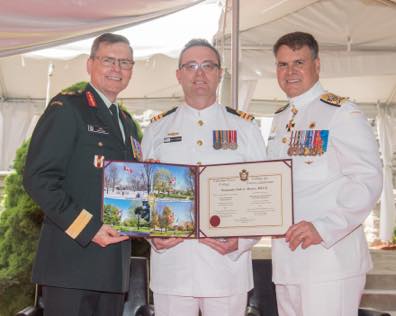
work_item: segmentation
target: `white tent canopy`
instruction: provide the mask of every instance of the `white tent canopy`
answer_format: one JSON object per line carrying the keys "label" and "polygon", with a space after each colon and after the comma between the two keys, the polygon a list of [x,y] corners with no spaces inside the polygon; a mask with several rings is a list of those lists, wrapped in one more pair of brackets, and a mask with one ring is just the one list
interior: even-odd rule
{"label": "white tent canopy", "polygon": [[[285,33],[296,31],[305,31],[313,34],[319,42],[321,62],[321,77],[327,89],[339,94],[347,96],[359,103],[375,106],[378,101],[385,102],[396,85],[396,1],[372,0],[301,0],[297,1],[289,0],[252,0],[240,2],[240,81],[257,81],[253,99],[264,100],[284,100],[284,95],[278,87],[275,80],[275,71],[272,47],[276,40]],[[228,64],[230,60],[230,27],[231,15],[229,10],[228,15],[223,17],[226,21],[226,31],[217,33],[217,39],[220,47],[223,47]],[[240,99],[240,104],[244,106],[245,100]],[[392,99],[391,104],[396,102]]]}
{"label": "white tent canopy", "polygon": [[111,1],[99,0],[82,0],[78,1],[60,0],[36,0],[30,1],[20,0],[6,1],[2,0],[0,4],[0,57],[39,49],[94,36],[105,31],[114,30],[138,24],[182,9],[197,3],[203,0],[115,0]]}

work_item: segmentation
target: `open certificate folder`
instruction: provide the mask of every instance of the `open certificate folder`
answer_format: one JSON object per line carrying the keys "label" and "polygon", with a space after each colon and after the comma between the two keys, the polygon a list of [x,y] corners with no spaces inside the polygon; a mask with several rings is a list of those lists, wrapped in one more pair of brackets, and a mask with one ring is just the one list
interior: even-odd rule
{"label": "open certificate folder", "polygon": [[138,237],[175,237],[194,238],[215,237],[283,235],[293,222],[292,177],[292,160],[274,160],[254,162],[212,165],[184,165],[161,163],[110,161],[105,161],[103,177],[103,222],[114,227],[123,234]]}

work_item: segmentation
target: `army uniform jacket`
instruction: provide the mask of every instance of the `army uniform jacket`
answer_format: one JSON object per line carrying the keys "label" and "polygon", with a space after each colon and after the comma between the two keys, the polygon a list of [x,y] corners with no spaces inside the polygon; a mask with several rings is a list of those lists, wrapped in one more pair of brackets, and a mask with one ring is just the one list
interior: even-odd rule
{"label": "army uniform jacket", "polygon": [[378,147],[367,119],[356,106],[347,100],[325,92],[318,82],[306,93],[290,100],[290,104],[278,111],[274,118],[268,144],[268,155],[270,159],[293,158],[294,212],[295,224],[303,220],[312,222],[324,241],[303,250],[300,246],[292,253],[284,239],[274,239],[272,243],[273,279],[275,283],[286,284],[323,281],[341,279],[366,273],[372,265],[362,225],[379,197],[382,186],[382,174]]}
{"label": "army uniform jacket", "polygon": [[125,144],[112,119],[110,111],[92,86],[88,85],[82,93],[60,94],[54,97],[38,122],[31,140],[24,175],[24,185],[26,190],[42,209],[45,215],[33,271],[33,282],[50,286],[116,292],[126,292],[129,278],[129,261],[131,250],[130,240],[103,248],[91,241],[101,226],[102,170],[104,160],[134,160],[131,143],[132,137],[136,139],[136,127],[128,113],[121,111],[120,116],[125,132]]}
{"label": "army uniform jacket", "polygon": [[[258,127],[251,121],[252,117],[245,113],[238,113],[219,104],[214,104],[202,110],[197,110],[185,104],[170,111],[157,121],[152,123],[146,128],[142,143],[143,159],[156,159],[168,163],[193,164],[213,164],[264,160],[266,156],[265,151],[265,145]],[[151,257],[151,289],[156,293],[175,295],[204,297],[205,296],[217,297],[245,293],[253,287],[251,256],[251,248],[258,240],[240,238],[239,243],[239,250],[223,256],[208,246],[200,243],[196,240],[185,240],[176,246],[166,250],[156,251],[152,246]],[[214,149],[214,132],[215,131],[236,131],[237,148],[233,150],[229,148],[225,149]]]}

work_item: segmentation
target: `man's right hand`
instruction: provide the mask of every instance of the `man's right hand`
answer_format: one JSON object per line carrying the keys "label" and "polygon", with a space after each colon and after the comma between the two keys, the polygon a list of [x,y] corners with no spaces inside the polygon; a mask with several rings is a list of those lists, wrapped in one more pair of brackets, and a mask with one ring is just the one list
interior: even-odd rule
{"label": "man's right hand", "polygon": [[102,247],[105,247],[111,244],[118,243],[129,239],[129,237],[127,236],[121,236],[118,232],[108,225],[104,224],[103,224],[99,230],[93,238],[92,241]]}
{"label": "man's right hand", "polygon": [[158,250],[168,249],[171,248],[184,241],[184,239],[182,238],[177,238],[173,237],[171,238],[152,238],[151,241],[152,245]]}

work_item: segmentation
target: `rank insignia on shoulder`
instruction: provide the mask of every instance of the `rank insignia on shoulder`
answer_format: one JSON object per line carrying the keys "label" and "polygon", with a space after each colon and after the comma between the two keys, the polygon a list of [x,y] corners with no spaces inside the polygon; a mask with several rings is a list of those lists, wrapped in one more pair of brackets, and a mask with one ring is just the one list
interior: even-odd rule
{"label": "rank insignia on shoulder", "polygon": [[86,91],[86,97],[88,104],[89,107],[96,108],[97,106],[97,104],[94,96],[92,92],[90,91]]}
{"label": "rank insignia on shoulder", "polygon": [[50,105],[51,106],[63,106],[63,102],[58,100],[55,100],[51,102]]}
{"label": "rank insignia on shoulder", "polygon": [[338,96],[332,93],[326,93],[322,95],[321,96],[320,100],[325,103],[334,106],[339,107],[349,99],[347,98]]}
{"label": "rank insignia on shoulder", "polygon": [[162,118],[165,117],[170,114],[175,112],[177,108],[178,107],[175,107],[169,110],[156,115],[151,118],[150,122],[152,123],[158,121]]}
{"label": "rank insignia on shoulder", "polygon": [[240,117],[248,121],[252,121],[254,120],[254,116],[246,112],[238,110],[236,110],[230,107],[226,106],[226,111],[230,113]]}
{"label": "rank insignia on shoulder", "polygon": [[287,107],[288,109],[289,103],[285,105],[276,110],[274,114],[276,114],[280,113],[286,109]]}
{"label": "rank insignia on shoulder", "polygon": [[80,90],[76,91],[63,91],[60,93],[61,95],[74,96],[80,95],[83,92]]}

